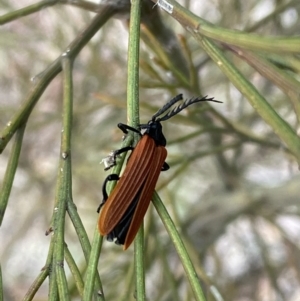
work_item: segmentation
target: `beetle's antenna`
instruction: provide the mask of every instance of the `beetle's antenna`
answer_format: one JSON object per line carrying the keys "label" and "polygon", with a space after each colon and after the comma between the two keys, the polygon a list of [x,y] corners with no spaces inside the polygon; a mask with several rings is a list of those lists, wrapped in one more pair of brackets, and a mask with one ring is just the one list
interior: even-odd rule
{"label": "beetle's antenna", "polygon": [[[157,118],[156,121],[164,121],[179,113],[181,111],[187,107],[195,103],[199,102],[210,101],[219,103],[223,103],[220,101],[216,100],[212,97],[213,98],[207,98],[207,96],[201,97],[203,98],[198,97],[185,100],[182,104],[174,108],[161,118]],[[173,105],[175,103],[174,101]],[[165,105],[166,106],[169,104]],[[162,111],[161,113],[163,113]]]}
{"label": "beetle's antenna", "polygon": [[153,122],[156,118],[157,117],[164,113],[167,110],[177,102],[183,99],[183,95],[181,94],[179,94],[176,96],[167,103],[161,108],[152,116],[152,118]]}

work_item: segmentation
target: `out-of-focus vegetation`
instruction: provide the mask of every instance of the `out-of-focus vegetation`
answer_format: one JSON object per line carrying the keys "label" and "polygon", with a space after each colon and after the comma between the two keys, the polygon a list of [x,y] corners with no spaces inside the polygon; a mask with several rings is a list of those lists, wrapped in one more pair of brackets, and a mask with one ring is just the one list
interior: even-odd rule
{"label": "out-of-focus vegetation", "polygon": [[[157,190],[182,236],[199,278],[207,300],[269,300],[296,301],[300,299],[299,179],[300,141],[297,135],[299,126],[300,70],[299,1],[242,0],[212,1],[182,0],[179,8],[173,0],[174,11],[169,14],[153,1],[143,0],[140,65],[140,121],[145,124],[155,111],[176,94],[183,93],[186,98],[198,95],[213,96],[224,104],[196,105],[163,124],[166,137],[170,170],[161,174]],[[62,53],[69,49],[74,59],[73,74],[72,171],[72,187],[73,201],[88,237],[92,241],[97,220],[96,210],[102,199],[101,186],[107,174],[99,163],[111,150],[121,148],[122,134],[115,125],[120,122],[126,123],[126,101],[129,1],[102,1],[102,5],[85,1],[42,1],[34,6],[32,1],[4,1],[0,3],[1,24],[0,47],[0,151],[0,189],[1,203],[0,254],[4,300],[19,300],[25,296],[30,300],[29,287],[38,287],[36,278],[47,263],[50,242],[54,236],[44,234],[53,224],[52,216],[55,209],[56,182],[60,174],[60,141],[62,132],[63,96]],[[149,300],[195,300],[175,248],[151,204],[145,220],[145,247],[146,293]],[[135,292],[133,246],[127,251],[105,240],[101,251],[98,270],[106,300],[133,300]],[[88,250],[83,249],[68,213],[64,229],[65,255],[68,260],[73,257],[84,280]],[[69,261],[64,265],[71,299],[80,300],[83,283],[75,282]],[[49,281],[45,281],[36,293],[35,300],[48,300]],[[15,163],[17,168],[11,191],[5,173]],[[188,9],[200,19],[187,14]]]}

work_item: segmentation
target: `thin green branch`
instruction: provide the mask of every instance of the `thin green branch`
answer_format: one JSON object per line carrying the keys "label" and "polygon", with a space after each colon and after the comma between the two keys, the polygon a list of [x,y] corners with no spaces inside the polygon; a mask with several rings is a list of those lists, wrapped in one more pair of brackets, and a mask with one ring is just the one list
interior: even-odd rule
{"label": "thin green branch", "polygon": [[75,281],[76,287],[78,291],[81,298],[82,298],[84,285],[83,280],[81,274],[81,272],[76,264],[76,263],[70,251],[69,250],[67,245],[65,244],[64,252],[65,258],[66,261],[72,274]]}
{"label": "thin green branch", "polygon": [[41,271],[41,272],[31,285],[24,298],[23,301],[30,301],[34,299],[35,295],[49,275],[49,266],[45,266]]}
{"label": "thin green branch", "polygon": [[0,191],[0,225],[1,227],[2,223],[8,202],[11,190],[16,172],[19,160],[23,139],[24,134],[26,126],[26,123],[25,123],[17,130],[14,143],[11,150],[9,159],[3,181],[1,190]]}
{"label": "thin green branch", "polygon": [[60,159],[57,181],[56,200],[56,206],[54,210],[54,218],[53,222],[55,246],[54,248],[53,261],[60,300],[70,300],[70,298],[66,276],[64,268],[64,247],[65,215],[67,207],[67,202],[68,198],[72,198],[72,187],[71,164],[71,138],[72,124],[73,104],[72,69],[73,62],[66,53],[62,58],[64,86],[63,115],[63,119],[61,140]]}
{"label": "thin green branch", "polygon": [[51,6],[55,5],[60,0],[46,0],[30,5],[21,9],[15,10],[14,11],[1,16],[0,17],[0,25],[2,25],[20,18],[34,13]]}
{"label": "thin green branch", "polygon": [[[295,76],[278,67],[272,63],[268,56],[262,57],[264,56],[248,51],[241,51],[235,47],[231,49],[233,49],[237,55],[245,59],[245,60],[265,77],[272,81],[273,83],[285,92],[288,96],[295,95],[297,98],[297,102],[299,105],[300,87],[300,82],[296,80]],[[298,62],[299,65],[299,59]],[[300,54],[300,49],[299,52]]]}
{"label": "thin green branch", "polygon": [[[127,95],[127,111],[128,121],[131,126],[136,127],[140,124],[139,117],[139,61],[140,39],[140,28],[141,8],[142,0],[135,0],[132,1],[130,17],[129,37],[128,52],[128,68]],[[144,255],[143,248],[144,248],[143,235],[143,226],[141,226],[136,237],[134,244],[135,273],[136,285],[136,297],[138,301],[142,301],[146,300],[145,279],[145,271],[143,255]],[[135,142],[140,138],[135,135]]]}
{"label": "thin green branch", "polygon": [[93,247],[93,251],[91,251],[91,245],[88,238],[87,234],[81,220],[76,207],[72,200],[73,199],[68,199],[67,206],[67,210],[71,220],[73,224],[83,251],[85,259],[88,265],[86,273],[86,279],[82,294],[83,300],[90,300],[91,296],[92,296],[94,291],[96,291],[95,296],[95,300],[104,300],[103,289],[97,267],[103,237],[100,237],[96,227],[96,235],[97,239],[92,241],[95,245]]}
{"label": "thin green branch", "polygon": [[67,211],[75,229],[77,235],[82,248],[84,256],[87,262],[88,262],[90,254],[91,246],[89,241],[88,236],[83,225],[77,210],[77,208],[72,199],[68,199],[67,204]]}
{"label": "thin green branch", "polygon": [[[155,250],[158,254],[158,257],[161,263],[161,269],[163,274],[162,276],[164,280],[161,284],[162,287],[166,285],[168,285],[168,286],[170,293],[171,298],[169,298],[173,301],[181,301],[182,299],[180,295],[180,293],[177,286],[177,280],[172,268],[174,268],[169,264],[168,257],[169,253],[165,250],[166,246],[165,246],[163,241],[161,240],[159,236],[155,235],[154,237],[155,243]],[[152,227],[155,229],[151,232],[153,233],[157,233],[158,231],[157,227],[157,223],[153,222],[152,223]],[[150,262],[152,261],[152,257],[148,258],[149,263]],[[161,296],[162,298],[165,294],[165,290],[162,291],[163,296]],[[151,216],[153,216],[153,211],[152,209]]]}
{"label": "thin green branch", "polygon": [[183,242],[178,231],[177,231],[175,226],[165,207],[156,192],[152,200],[153,204],[155,207],[173,243],[181,260],[183,266],[187,276],[193,292],[195,300],[200,301],[205,301],[206,299],[201,288],[200,282],[195,269],[191,260],[187,252]]}
{"label": "thin green branch", "polygon": [[[238,30],[230,30],[216,26],[210,23],[189,11],[174,0],[160,1],[156,0],[152,0],[152,2],[156,3],[163,8],[168,7],[165,11],[167,12],[181,24],[185,28],[190,31],[205,37],[214,39],[218,41],[243,48],[255,50],[278,52],[279,53],[284,52],[295,53],[299,53],[300,45],[300,37],[276,37],[260,36],[256,34],[252,34],[236,31]],[[161,3],[162,2],[169,5],[162,6]]]}
{"label": "thin green branch", "polygon": [[146,282],[145,274],[145,270],[144,253],[145,255],[144,246],[144,228],[143,223],[142,223],[136,237],[135,236],[134,245],[134,252],[135,274],[135,281],[136,295],[136,299],[139,301],[145,301],[146,299],[146,291],[145,280]]}
{"label": "thin green branch", "polygon": [[[49,262],[49,291],[48,295],[49,297],[49,301],[55,301],[59,300],[58,294],[57,277],[56,273],[55,272],[54,250],[55,246],[55,238],[53,234],[51,241],[50,248],[48,255],[47,262]],[[54,217],[52,217],[53,219],[54,221]],[[51,259],[50,257],[51,255]]]}
{"label": "thin green branch", "polygon": [[86,272],[85,279],[83,295],[82,300],[85,301],[91,301],[94,294],[94,299],[98,301],[105,300],[104,292],[102,287],[101,286],[99,291],[98,289],[99,287],[97,283],[95,288],[95,282],[100,254],[101,249],[103,240],[103,237],[99,235],[98,227],[97,223],[96,225],[93,237],[91,251],[89,260]]}
{"label": "thin green branch", "polygon": [[300,82],[298,81],[291,75],[287,72],[277,67],[267,59],[257,54],[253,53],[249,51],[242,50],[238,48],[233,46],[228,47],[237,55],[242,58],[250,65],[255,68],[258,72],[271,81],[279,88],[288,95],[292,103],[297,117],[299,122],[300,116],[300,104],[299,100],[300,94]]}
{"label": "thin green branch", "polygon": [[203,48],[235,86],[249,101],[250,103],[257,112],[265,121],[268,124],[272,127],[276,135],[278,135],[281,140],[285,142],[288,147],[294,155],[300,164],[300,139],[288,123],[280,117],[270,104],[266,100],[248,80],[243,75],[222,53],[212,42],[205,38],[192,33],[193,35]]}
{"label": "thin green branch", "polygon": [[128,122],[130,126],[136,127],[140,124],[139,117],[139,58],[140,36],[140,18],[141,0],[133,0],[132,3],[131,11],[129,32],[128,53],[128,63],[127,70],[128,68],[127,91],[127,110]]}
{"label": "thin green branch", "polygon": [[292,53],[299,54],[300,44],[300,37],[276,37],[260,36],[256,34],[243,33],[216,27],[208,25],[199,25],[195,31],[204,36],[208,38],[216,39],[216,41],[225,43],[247,49],[251,50],[270,51],[280,53],[286,52],[287,53]]}
{"label": "thin green branch", "polygon": [[50,279],[49,296],[49,300],[56,300],[57,291],[57,287],[55,279],[55,273],[52,273],[54,244],[54,240],[52,238],[51,240],[50,246],[49,248],[46,263],[45,265],[38,276],[32,284],[29,289],[25,295],[23,299],[23,301],[30,301],[34,299],[36,293],[45,280],[47,280],[46,279],[48,275]]}

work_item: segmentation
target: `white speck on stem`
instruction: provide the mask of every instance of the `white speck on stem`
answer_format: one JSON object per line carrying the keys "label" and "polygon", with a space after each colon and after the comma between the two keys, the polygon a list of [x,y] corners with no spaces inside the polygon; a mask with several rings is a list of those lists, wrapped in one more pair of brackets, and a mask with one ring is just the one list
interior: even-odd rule
{"label": "white speck on stem", "polygon": [[62,154],[62,158],[65,159],[68,157],[68,153],[67,152],[63,152]]}
{"label": "white speck on stem", "polygon": [[67,57],[69,55],[70,49],[68,49],[64,52],[63,52],[61,56],[63,57]]}
{"label": "white speck on stem", "polygon": [[157,5],[164,10],[170,14],[172,14],[173,10],[173,5],[172,5],[168,2],[165,0],[158,0],[154,6]]}

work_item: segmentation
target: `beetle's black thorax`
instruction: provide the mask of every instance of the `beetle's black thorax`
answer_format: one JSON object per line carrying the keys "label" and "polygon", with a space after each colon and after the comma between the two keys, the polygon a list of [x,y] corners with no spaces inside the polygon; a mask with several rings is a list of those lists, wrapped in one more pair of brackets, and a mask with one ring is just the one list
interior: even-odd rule
{"label": "beetle's black thorax", "polygon": [[143,133],[149,135],[155,141],[156,145],[165,146],[166,146],[166,139],[162,131],[162,126],[160,122],[151,120],[152,121],[149,121],[147,125],[141,125],[141,128],[147,130]]}

